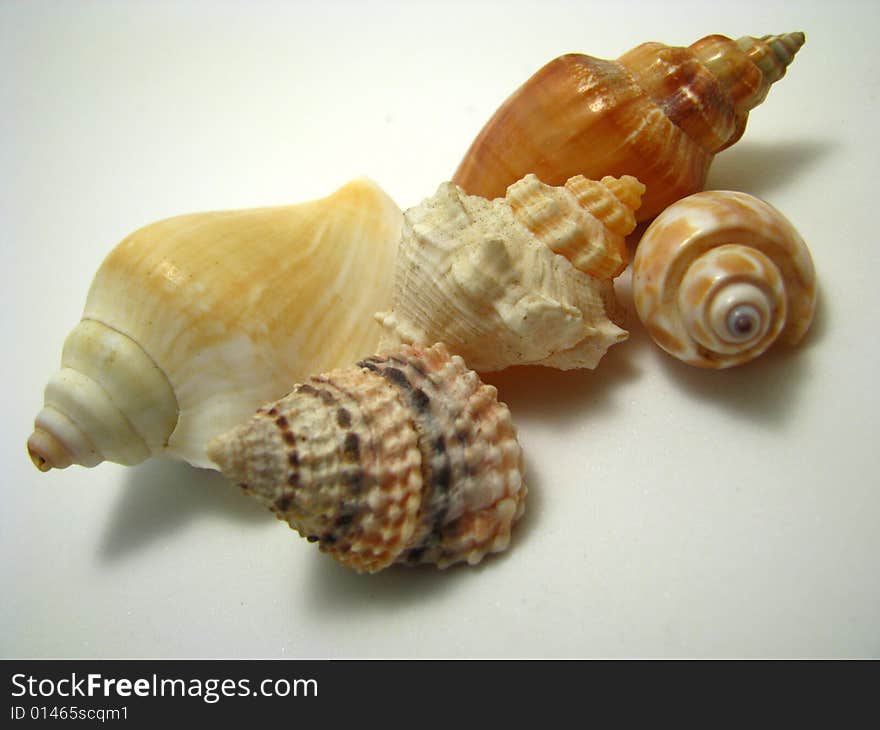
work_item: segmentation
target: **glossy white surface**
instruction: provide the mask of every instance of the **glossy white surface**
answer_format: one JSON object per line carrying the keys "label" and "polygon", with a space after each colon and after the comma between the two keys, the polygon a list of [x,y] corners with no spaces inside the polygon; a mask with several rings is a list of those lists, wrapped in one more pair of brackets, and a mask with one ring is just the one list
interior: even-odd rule
{"label": "glossy white surface", "polygon": [[[698,3],[447,2],[0,3],[0,138],[5,404],[2,420],[3,506],[0,515],[0,657],[351,657],[876,656],[880,653],[880,480],[878,476],[878,253],[875,204],[880,77],[875,39],[880,13],[877,3]],[[674,361],[651,343],[632,312],[626,276],[618,288],[630,311],[631,341],[614,347],[595,372],[513,371],[493,376],[519,427],[532,489],[529,509],[509,552],[474,569],[398,571],[363,577],[340,568],[215,474],[159,459],[131,469],[111,465],[39,474],[23,448],[67,332],[78,321],[92,275],[111,246],[140,225],[175,213],[282,203],[322,196],[356,174],[370,174],[403,206],[414,205],[450,176],[474,135],[504,97],[548,59],[571,50],[612,58],[646,39],[684,45],[712,32],[759,35],[804,29],[808,39],[786,76],[752,115],[744,139],[716,159],[709,187],[743,190],[769,200],[798,227],[812,251],[821,288],[817,319],[803,346],[728,372],[703,372]]]}

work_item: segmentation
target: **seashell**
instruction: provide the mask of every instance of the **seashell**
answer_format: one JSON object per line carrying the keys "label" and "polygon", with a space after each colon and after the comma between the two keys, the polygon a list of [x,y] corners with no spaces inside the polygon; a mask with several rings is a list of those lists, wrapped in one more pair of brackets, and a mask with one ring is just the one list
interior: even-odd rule
{"label": "seashell", "polygon": [[609,318],[619,316],[611,279],[629,262],[624,237],[635,227],[634,211],[645,188],[633,177],[590,181],[578,175],[561,187],[545,186],[535,175],[528,175],[508,189],[506,197],[490,201],[466,194],[451,182],[441,184],[435,196],[406,211],[395,275],[392,310],[376,314],[386,331],[379,345],[384,349],[402,343],[427,345],[441,340],[478,372],[495,371],[511,365],[533,363],[564,369],[596,366],[608,347],[629,335]]}
{"label": "seashell", "polygon": [[338,561],[361,572],[375,572],[395,563],[433,563],[442,568],[462,560],[475,565],[488,553],[506,549],[513,524],[522,515],[527,488],[523,482],[521,452],[507,406],[497,401],[495,388],[482,383],[459,356],[451,356],[441,343],[427,349],[406,346],[362,361],[357,366],[310,378],[276,403],[263,406],[249,422],[212,441],[207,452],[220,465],[221,471],[285,520],[291,527]]}
{"label": "seashell", "polygon": [[260,404],[280,396],[309,374],[339,366],[375,351],[381,333],[371,313],[390,302],[393,266],[403,213],[376,184],[363,179],[352,181],[326,198],[289,206],[185,215],[150,224],[127,237],[105,258],[92,283],[82,319],[65,341],[61,371],[51,378],[27,448],[34,463],[41,471],[77,464],[91,467],[105,460],[131,465],[161,452],[202,467],[213,466],[204,451],[208,440],[247,418]]}
{"label": "seashell", "polygon": [[490,198],[503,195],[506,187],[529,172],[549,184],[558,185],[576,173],[595,179],[607,175],[634,174],[648,188],[637,217],[646,221],[677,200],[702,189],[714,155],[737,141],[744,132],[749,112],[763,101],[771,85],[782,77],[806,38],[802,32],[760,38],[744,37],[736,41],[720,35],[710,35],[687,47],[672,47],[659,43],[643,43],[613,62],[579,54],[565,54],[546,64],[506,100],[477,136],[452,179],[468,193]]}
{"label": "seashell", "polygon": [[805,242],[787,219],[768,203],[741,192],[715,191],[695,194],[675,203],[654,220],[641,239],[635,255],[633,273],[633,294],[638,315],[656,343],[669,353],[689,364],[707,368],[725,368],[741,364],[761,355],[777,338],[792,345],[801,340],[811,323],[815,306],[816,286],[813,262]]}

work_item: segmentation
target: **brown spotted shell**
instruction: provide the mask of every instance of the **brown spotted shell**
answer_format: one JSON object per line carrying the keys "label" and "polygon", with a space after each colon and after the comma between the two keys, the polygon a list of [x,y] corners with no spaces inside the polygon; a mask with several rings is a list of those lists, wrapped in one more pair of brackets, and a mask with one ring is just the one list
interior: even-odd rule
{"label": "brown spotted shell", "polygon": [[695,194],[675,203],[654,220],[640,241],[633,264],[633,292],[637,313],[656,343],[673,356],[689,364],[707,368],[724,368],[742,364],[760,355],[778,339],[794,345],[804,336],[813,318],[816,294],[815,272],[809,250],[798,232],[780,212],[760,199],[740,192],[713,191]]}
{"label": "brown spotted shell", "polygon": [[673,47],[654,42],[641,44],[614,61],[573,53],[560,56],[542,67],[505,101],[475,139],[452,179],[469,194],[492,198],[503,195],[507,186],[531,172],[550,185],[560,185],[578,173],[595,180],[607,175],[635,175],[648,189],[638,213],[639,220],[649,220],[676,200],[702,189],[714,155],[737,141],[745,130],[749,111],[763,102],[771,85],[782,77],[805,40],[803,32],[757,38],[745,37],[735,41],[722,35],[710,35],[686,47]]}
{"label": "brown spotted shell", "polygon": [[442,344],[425,349],[406,346],[362,361],[355,367],[328,372],[295,387],[287,396],[260,409],[250,421],[210,443],[208,453],[226,475],[271,509],[291,527],[340,562],[361,572],[375,572],[395,563],[433,563],[442,568],[462,560],[474,565],[488,553],[506,549],[514,522],[522,515],[527,488],[523,482],[521,451],[507,406],[497,401],[495,387],[484,385],[459,356],[451,356]]}

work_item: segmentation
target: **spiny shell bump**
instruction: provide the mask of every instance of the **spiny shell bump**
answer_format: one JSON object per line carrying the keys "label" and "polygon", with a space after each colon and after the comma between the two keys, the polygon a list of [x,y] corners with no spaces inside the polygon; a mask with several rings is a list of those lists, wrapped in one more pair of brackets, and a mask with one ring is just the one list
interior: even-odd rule
{"label": "spiny shell bump", "polygon": [[488,553],[506,549],[513,524],[523,514],[526,487],[523,481],[521,451],[507,406],[497,401],[495,387],[484,385],[459,356],[451,356],[442,344],[425,349],[406,346],[362,361],[356,366],[313,377],[280,400],[262,407],[249,422],[212,441],[208,453],[225,474],[276,513],[278,517],[340,562],[361,572],[375,572],[393,564],[433,563],[442,568],[462,560],[474,565]]}
{"label": "spiny shell bump", "polygon": [[41,471],[77,464],[91,467],[105,460],[130,465],[161,453],[204,467],[212,465],[204,452],[208,440],[245,419],[262,403],[284,395],[292,383],[376,351],[380,330],[372,316],[376,309],[390,304],[392,273],[402,219],[401,211],[375,183],[359,178],[325,198],[289,206],[191,214],[156,222],[133,233],[111,251],[94,277],[81,322],[73,329],[64,345],[61,371],[51,378],[27,448],[34,463]]}
{"label": "spiny shell bump", "polygon": [[611,320],[620,316],[611,281],[628,263],[625,236],[635,228],[635,215],[644,186],[631,176],[592,181],[577,175],[561,187],[550,187],[531,174],[509,187],[505,198],[491,200],[467,195],[453,183],[442,183],[434,196],[406,212],[396,267],[392,309],[377,316],[385,331],[379,347],[386,348],[401,343],[428,345],[440,340],[478,372],[497,371],[516,364],[537,364],[564,369],[595,367],[609,346],[626,339],[627,333]]}
{"label": "spiny shell bump", "polygon": [[741,364],[761,355],[776,339],[795,345],[804,336],[813,318],[816,295],[815,271],[808,247],[791,223],[777,210],[764,201],[741,192],[713,191],[695,194],[675,203],[654,220],[640,241],[634,261],[633,292],[637,313],[656,343],[673,356],[689,364],[706,368],[725,368]]}

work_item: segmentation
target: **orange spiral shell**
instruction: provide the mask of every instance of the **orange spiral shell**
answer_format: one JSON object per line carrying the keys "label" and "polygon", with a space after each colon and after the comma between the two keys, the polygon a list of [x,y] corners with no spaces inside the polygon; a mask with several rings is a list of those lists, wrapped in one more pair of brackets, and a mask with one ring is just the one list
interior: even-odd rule
{"label": "orange spiral shell", "polygon": [[718,369],[740,365],[759,356],[778,340],[794,345],[803,338],[813,318],[816,295],[815,271],[809,249],[793,225],[773,206],[745,193],[730,191],[708,191],[692,195],[673,204],[654,220],[641,239],[633,264],[633,297],[639,317],[656,343],[679,360],[698,367]]}
{"label": "orange spiral shell", "polygon": [[672,47],[659,43],[643,43],[614,61],[578,54],[564,54],[544,66],[509,97],[479,133],[452,179],[469,194],[491,198],[502,196],[509,185],[531,172],[549,185],[560,185],[577,174],[598,180],[604,176],[634,175],[647,187],[637,218],[646,221],[677,200],[702,189],[714,154],[738,141],[745,129],[749,111],[763,101],[772,83],[781,78],[805,39],[803,32],[735,40],[719,35],[708,36],[687,47]]}

